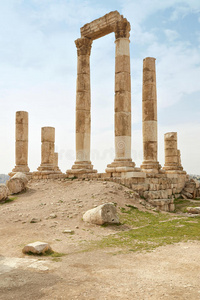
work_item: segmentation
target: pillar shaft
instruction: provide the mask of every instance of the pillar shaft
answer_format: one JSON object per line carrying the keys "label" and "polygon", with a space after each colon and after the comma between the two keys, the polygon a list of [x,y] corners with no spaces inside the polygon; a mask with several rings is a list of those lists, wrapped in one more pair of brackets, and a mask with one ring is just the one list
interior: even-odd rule
{"label": "pillar shaft", "polygon": [[164,135],[165,149],[165,164],[163,168],[165,170],[178,170],[178,157],[177,140],[177,133],[175,132],[169,132],[171,133],[167,133]]}
{"label": "pillar shaft", "polygon": [[54,169],[56,173],[62,173],[58,165],[58,154],[56,151],[54,154]]}
{"label": "pillar shaft", "polygon": [[120,172],[120,170],[123,172],[127,170],[133,169],[136,164],[132,162],[131,155],[131,86],[130,63],[129,36],[130,26],[129,22],[125,18],[121,21],[117,22],[115,30],[115,38],[116,36],[115,45],[115,158],[113,163],[107,166],[106,172]]}
{"label": "pillar shaft", "polygon": [[55,128],[51,127],[42,127],[41,130],[41,143],[42,141],[41,150],[41,164],[38,168],[39,171],[54,171],[54,152],[55,134]]}
{"label": "pillar shaft", "polygon": [[178,148],[177,152],[178,160],[177,158],[178,162],[178,169],[182,171],[183,169],[181,161],[181,152]]}
{"label": "pillar shaft", "polygon": [[143,130],[143,162],[141,168],[147,171],[158,170],[160,166],[157,160],[157,102],[156,81],[155,58],[148,57],[143,60],[143,80],[142,103],[142,108]]}
{"label": "pillar shaft", "polygon": [[69,173],[74,173],[96,172],[96,170],[93,170],[93,167],[90,161],[90,145],[91,123],[91,112],[90,79],[90,56],[92,43],[91,39],[83,37],[76,40],[75,42],[77,49],[78,60],[77,61],[77,77],[76,100],[76,159],[75,163],[72,167],[72,170],[66,171]]}
{"label": "pillar shaft", "polygon": [[16,124],[15,135],[16,139],[15,144],[15,157],[16,165],[12,172],[29,172],[30,170],[28,166],[28,112],[24,111],[17,111],[16,114]]}

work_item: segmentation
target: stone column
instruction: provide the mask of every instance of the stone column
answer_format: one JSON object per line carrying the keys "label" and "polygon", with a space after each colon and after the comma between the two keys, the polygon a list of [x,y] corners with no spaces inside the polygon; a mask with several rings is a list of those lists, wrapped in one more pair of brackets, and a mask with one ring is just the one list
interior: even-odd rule
{"label": "stone column", "polygon": [[53,127],[42,127],[41,130],[41,143],[42,141],[41,150],[41,164],[39,168],[38,166],[38,171],[45,171],[54,172],[54,152],[55,134],[55,128]]}
{"label": "stone column", "polygon": [[181,153],[179,149],[177,150],[178,162],[178,168],[181,172],[183,169],[181,161]]}
{"label": "stone column", "polygon": [[24,172],[26,173],[30,171],[29,167],[28,166],[28,112],[24,111],[17,111],[16,114],[16,128],[15,135],[16,139],[15,146],[15,157],[16,165],[12,172]]}
{"label": "stone column", "polygon": [[68,170],[67,173],[74,173],[72,174],[81,173],[92,173],[97,171],[93,170],[93,166],[90,160],[90,143],[91,121],[91,110],[90,87],[90,57],[92,42],[90,38],[83,37],[76,40],[75,42],[77,49],[78,60],[77,65],[77,77],[76,100],[76,160],[73,166],[72,165],[72,170]]}
{"label": "stone column", "polygon": [[133,170],[135,163],[132,162],[131,155],[131,87],[130,64],[130,54],[129,45],[130,41],[129,38],[130,24],[125,18],[120,21],[116,22],[115,33],[116,40],[115,41],[116,48],[115,49],[115,158],[113,163],[107,166],[106,172],[124,172]]}
{"label": "stone column", "polygon": [[54,169],[55,171],[60,173],[61,172],[58,166],[58,154],[56,151],[54,154]]}
{"label": "stone column", "polygon": [[157,172],[161,168],[157,160],[157,102],[156,81],[155,58],[148,57],[143,60],[143,82],[142,103],[142,107],[143,129],[143,162],[141,168],[146,172],[153,172],[151,171]]}
{"label": "stone column", "polygon": [[177,141],[177,132],[169,132],[164,135],[165,149],[165,164],[163,168],[163,169],[167,171],[170,170],[178,170],[178,160]]}

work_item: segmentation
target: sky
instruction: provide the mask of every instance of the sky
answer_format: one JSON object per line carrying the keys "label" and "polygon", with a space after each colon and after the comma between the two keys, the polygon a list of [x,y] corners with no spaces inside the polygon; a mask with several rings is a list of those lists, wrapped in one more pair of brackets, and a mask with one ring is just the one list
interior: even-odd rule
{"label": "sky", "polygon": [[[178,147],[181,151],[183,168],[190,174],[200,174],[200,0],[194,0],[110,0],[105,1],[87,0],[0,0],[0,142],[0,173],[8,173],[15,167],[15,112],[22,110],[29,111],[29,158],[28,163],[31,171],[35,171],[41,162],[41,126],[54,126],[56,134],[55,149],[59,154],[59,166],[63,172],[71,168],[75,160],[75,114],[77,55],[74,40],[80,37],[80,27],[112,11],[116,10],[129,20],[131,26],[130,41],[132,100],[132,158],[138,168],[141,164],[143,159],[142,140],[142,76],[143,58],[148,57],[156,57],[158,116],[158,161],[164,166],[164,133],[174,131],[178,132]],[[99,172],[103,172],[108,164],[114,160],[114,88],[115,42],[114,32],[93,42],[91,54],[91,162]]]}

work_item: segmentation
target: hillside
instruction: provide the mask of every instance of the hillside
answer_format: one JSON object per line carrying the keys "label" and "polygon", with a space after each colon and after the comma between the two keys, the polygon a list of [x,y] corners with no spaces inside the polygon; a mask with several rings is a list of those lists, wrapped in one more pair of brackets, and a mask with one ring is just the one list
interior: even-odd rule
{"label": "hillside", "polygon": [[[21,299],[40,299],[44,300],[51,299],[143,299],[199,299],[200,270],[199,262],[200,258],[198,235],[196,232],[199,228],[199,218],[190,218],[172,213],[160,213],[151,207],[145,207],[143,200],[130,190],[121,185],[112,182],[92,181],[34,181],[30,182],[27,192],[11,197],[9,202],[0,205],[0,240],[0,296],[0,300]],[[82,216],[85,211],[106,202],[115,202],[121,222],[121,226],[100,226],[83,223]],[[24,255],[21,251],[24,245],[35,241],[44,241],[49,243],[55,252],[55,256],[47,256],[41,257]],[[34,217],[36,223],[31,223]],[[72,232],[63,233],[67,230]]]}

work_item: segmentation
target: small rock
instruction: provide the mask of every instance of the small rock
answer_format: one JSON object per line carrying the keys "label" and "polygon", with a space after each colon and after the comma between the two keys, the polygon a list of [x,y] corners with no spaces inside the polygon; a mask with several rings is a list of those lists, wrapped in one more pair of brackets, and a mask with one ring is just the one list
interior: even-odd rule
{"label": "small rock", "polygon": [[196,214],[200,214],[200,207],[187,207],[187,212],[189,213]]}
{"label": "small rock", "polygon": [[41,219],[37,218],[32,218],[30,222],[31,223],[37,223],[41,221]]}
{"label": "small rock", "polygon": [[50,219],[57,218],[57,215],[53,213],[52,214],[51,213],[49,217],[52,218]]}
{"label": "small rock", "polygon": [[52,249],[48,243],[43,243],[45,242],[36,241],[38,242],[31,243],[25,246],[22,250],[22,251],[24,254],[28,253],[32,252],[30,253],[37,254],[43,254],[48,251],[52,251]]}
{"label": "small rock", "polygon": [[63,233],[74,234],[74,231],[72,230],[64,230]]}

